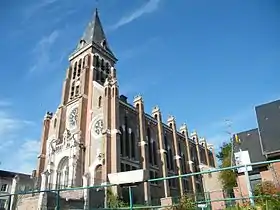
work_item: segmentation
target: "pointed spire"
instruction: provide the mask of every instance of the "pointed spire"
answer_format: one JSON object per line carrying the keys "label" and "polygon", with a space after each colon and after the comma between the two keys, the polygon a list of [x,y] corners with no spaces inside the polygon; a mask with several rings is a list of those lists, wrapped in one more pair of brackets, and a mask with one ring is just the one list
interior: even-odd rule
{"label": "pointed spire", "polygon": [[92,20],[88,25],[79,43],[77,48],[79,49],[80,48],[85,44],[95,44],[104,49],[113,56],[115,57],[109,47],[108,42],[101,23],[98,12],[98,10],[96,7],[94,14],[94,16]]}

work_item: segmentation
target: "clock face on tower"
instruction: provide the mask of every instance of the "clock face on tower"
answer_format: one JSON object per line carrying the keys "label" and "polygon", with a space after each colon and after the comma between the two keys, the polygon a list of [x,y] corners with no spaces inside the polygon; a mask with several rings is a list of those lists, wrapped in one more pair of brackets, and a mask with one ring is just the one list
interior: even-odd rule
{"label": "clock face on tower", "polygon": [[78,107],[76,107],[72,109],[69,114],[68,119],[68,123],[69,129],[73,129],[77,126],[78,114]]}
{"label": "clock face on tower", "polygon": [[96,121],[93,128],[94,130],[95,135],[99,136],[100,135],[102,134],[103,124],[103,123],[102,119],[100,119]]}
{"label": "clock face on tower", "polygon": [[91,134],[96,138],[98,138],[102,136],[103,129],[103,125],[104,125],[102,117],[99,117],[93,121],[91,129]]}

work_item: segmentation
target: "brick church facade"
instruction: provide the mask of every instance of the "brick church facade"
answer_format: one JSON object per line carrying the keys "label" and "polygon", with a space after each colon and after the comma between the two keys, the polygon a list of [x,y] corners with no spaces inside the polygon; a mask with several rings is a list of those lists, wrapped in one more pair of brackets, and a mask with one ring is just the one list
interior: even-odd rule
{"label": "brick church facade", "polygon": [[[62,92],[61,103],[54,113],[48,112],[44,118],[40,154],[38,158],[37,176],[41,181],[41,189],[49,188],[54,189],[70,187],[100,185],[108,182],[107,174],[111,173],[141,169],[149,171],[150,178],[163,177],[200,171],[199,164],[215,167],[215,154],[213,150],[213,145],[207,144],[206,139],[199,139],[197,133],[189,134],[186,124],[177,127],[174,116],[170,116],[165,124],[162,120],[162,116],[159,107],[154,107],[151,114],[146,114],[143,98],[139,95],[134,98],[133,104],[129,104],[126,97],[119,94],[116,65],[117,59],[111,49],[102,27],[97,9],[93,18],[87,27],[75,50],[69,57],[69,66],[67,70]],[[181,195],[188,191],[194,193],[204,191],[200,175],[186,178],[153,183],[145,182],[136,189],[136,197],[141,203],[150,201],[157,198],[164,198]]]}

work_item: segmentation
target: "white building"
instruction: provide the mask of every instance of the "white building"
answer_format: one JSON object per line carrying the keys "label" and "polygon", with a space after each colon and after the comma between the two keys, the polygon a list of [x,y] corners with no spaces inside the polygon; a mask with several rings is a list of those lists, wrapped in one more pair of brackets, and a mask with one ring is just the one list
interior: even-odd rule
{"label": "white building", "polygon": [[[0,170],[0,210],[8,209],[9,205],[9,201],[10,197],[9,194],[11,193],[12,189],[13,180],[17,175],[22,182],[21,185],[21,190],[26,190],[26,186],[24,180],[29,180],[30,182],[30,175],[26,174],[24,174],[8,171]],[[30,184],[29,182],[28,184]]]}

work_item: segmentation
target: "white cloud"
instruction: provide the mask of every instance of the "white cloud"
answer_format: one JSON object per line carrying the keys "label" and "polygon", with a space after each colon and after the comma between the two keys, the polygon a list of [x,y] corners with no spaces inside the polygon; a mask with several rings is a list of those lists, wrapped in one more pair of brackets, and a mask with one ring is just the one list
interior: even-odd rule
{"label": "white cloud", "polygon": [[0,156],[1,168],[8,170],[18,171],[19,167],[21,163],[25,163],[25,157],[29,157],[32,155],[28,155],[32,152],[37,148],[35,144],[31,144],[29,149],[24,142],[22,145],[22,141],[24,137],[22,131],[27,128],[34,125],[31,121],[21,119],[15,116],[10,112],[8,110],[12,104],[10,103],[1,103],[5,105],[5,106],[0,107]]}
{"label": "white cloud", "polygon": [[58,30],[54,30],[52,33],[47,36],[45,36],[38,42],[33,50],[33,52],[35,56],[35,61],[31,68],[30,67],[29,73],[31,73],[35,71],[43,70],[47,68],[51,68],[52,62],[50,54],[52,46],[54,45],[59,36],[59,32]]}
{"label": "white cloud", "polygon": [[150,0],[145,4],[143,5],[139,8],[134,11],[129,15],[123,17],[115,24],[110,28],[113,29],[117,29],[120,27],[130,23],[131,22],[137,19],[146,14],[151,13],[157,10],[160,2],[160,0]]}
{"label": "white cloud", "polygon": [[13,159],[14,163],[18,166],[17,170],[18,172],[27,173],[31,173],[36,167],[37,156],[39,153],[40,145],[40,141],[36,140],[27,140],[23,142],[23,144],[18,148],[17,152],[17,156]]}
{"label": "white cloud", "polygon": [[27,20],[29,19],[35,14],[46,7],[51,5],[59,1],[60,0],[37,0],[35,4],[34,1],[31,5],[27,6],[25,10],[23,11],[24,19]]}
{"label": "white cloud", "polygon": [[16,135],[16,132],[25,127],[29,125],[30,125],[34,124],[30,121],[19,119],[13,116],[7,112],[3,110],[0,110],[0,144],[7,140],[9,138],[11,138]]}

